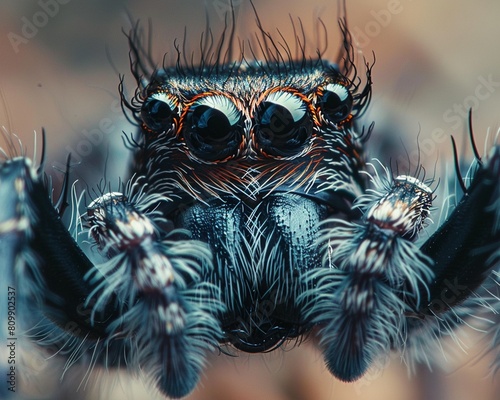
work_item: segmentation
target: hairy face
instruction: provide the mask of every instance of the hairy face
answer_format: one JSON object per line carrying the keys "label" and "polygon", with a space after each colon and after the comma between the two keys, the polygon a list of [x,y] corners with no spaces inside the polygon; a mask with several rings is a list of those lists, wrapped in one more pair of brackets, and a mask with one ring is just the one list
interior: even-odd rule
{"label": "hairy face", "polygon": [[[172,229],[186,229],[192,239],[205,243],[211,250],[214,266],[209,280],[222,288],[222,302],[228,305],[222,320],[226,339],[238,348],[251,352],[266,351],[308,330],[298,299],[307,288],[296,277],[321,263],[325,251],[318,249],[319,229],[323,221],[334,216],[352,217],[352,202],[363,191],[364,180],[358,173],[363,164],[362,145],[369,133],[355,133],[353,122],[365,109],[371,94],[371,68],[367,63],[364,84],[357,75],[349,34],[342,19],[340,25],[344,43],[338,65],[318,58],[295,60],[288,43],[274,42],[263,29],[258,43],[270,46],[262,61],[248,61],[244,52],[237,61],[225,60],[236,42],[232,34],[224,44],[225,31],[214,54],[209,48],[202,48],[199,64],[160,68],[151,73],[149,80],[138,80],[142,88],[131,102],[123,101],[132,112],[141,130],[136,142],[135,172],[144,177],[148,194],[162,195],[169,199],[158,207],[172,223]],[[132,64],[137,78],[145,75],[139,60]],[[268,302],[273,308],[263,316],[256,311]],[[131,35],[133,53],[141,54],[140,48]]]}

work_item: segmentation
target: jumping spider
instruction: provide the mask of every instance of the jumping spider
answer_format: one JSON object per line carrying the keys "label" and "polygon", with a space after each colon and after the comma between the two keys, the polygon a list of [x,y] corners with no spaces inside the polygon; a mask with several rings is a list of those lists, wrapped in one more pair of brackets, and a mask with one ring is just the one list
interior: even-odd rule
{"label": "jumping spider", "polygon": [[[120,191],[100,192],[89,204],[82,223],[103,259],[95,263],[81,249],[60,219],[65,196],[53,205],[43,160],[37,165],[24,156],[6,155],[0,166],[0,255],[3,277],[19,290],[24,305],[37,304],[46,320],[32,329],[32,336],[40,345],[60,349],[74,360],[89,353],[91,365],[124,366],[149,372],[165,396],[182,397],[195,388],[209,352],[232,347],[247,352],[265,352],[316,330],[328,369],[339,379],[352,382],[363,375],[377,356],[395,349],[403,351],[410,362],[426,362],[433,342],[449,334],[471,316],[498,312],[500,221],[500,147],[496,144],[483,160],[473,144],[475,159],[469,173],[470,185],[462,184],[464,195],[434,234],[421,241],[418,234],[428,223],[437,184],[419,168],[413,173],[394,174],[392,167],[367,162],[365,154],[372,126],[362,130],[359,121],[371,98],[373,64],[365,61],[359,69],[345,18],[339,23],[343,39],[342,52],[334,64],[319,57],[310,59],[300,52],[303,43],[298,39],[299,58],[287,43],[274,40],[258,23],[262,61],[248,59],[255,51],[250,45],[235,58],[230,51],[237,45],[232,26],[226,28],[218,41],[206,41],[198,64],[184,62],[181,49],[177,64],[157,67],[141,43],[138,27],[130,32],[131,66],[139,87],[131,100],[121,90],[123,107],[138,127],[138,134],[124,137],[135,158],[128,178]],[[499,346],[498,326],[487,328],[495,349]]]}

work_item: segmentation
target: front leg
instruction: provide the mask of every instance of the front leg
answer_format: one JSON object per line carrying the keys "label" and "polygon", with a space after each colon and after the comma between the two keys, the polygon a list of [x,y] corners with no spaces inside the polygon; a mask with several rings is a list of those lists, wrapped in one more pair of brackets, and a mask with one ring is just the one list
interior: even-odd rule
{"label": "front leg", "polygon": [[[95,266],[81,250],[62,222],[58,212],[53,205],[41,170],[34,167],[28,158],[17,157],[0,164],[0,195],[4,202],[0,210],[0,253],[2,281],[19,290],[20,314],[31,317],[26,323],[34,327],[29,332],[40,345],[55,348],[59,354],[69,354],[68,366],[85,355],[91,357],[91,365],[102,364],[108,367],[126,366],[132,369],[137,368],[150,373],[164,393],[173,397],[181,397],[193,389],[196,384],[208,350],[217,345],[221,330],[216,318],[222,307],[218,292],[213,286],[202,282],[203,273],[211,267],[211,255],[203,245],[191,240],[170,240],[158,228],[166,223],[153,210],[159,199],[139,194],[128,200],[120,194],[107,194],[94,201],[88,209],[90,232],[110,260]],[[37,314],[34,305],[41,308],[42,315]],[[40,318],[47,319],[42,323],[37,323]]]}
{"label": "front leg", "polygon": [[[19,291],[20,299],[23,307],[34,304],[42,306],[45,316],[65,331],[70,331],[73,335],[81,337],[98,338],[105,335],[105,321],[117,317],[116,312],[110,307],[103,308],[91,325],[83,306],[93,288],[84,278],[85,274],[92,269],[93,265],[77,245],[61,221],[58,211],[54,208],[41,170],[36,168],[28,158],[18,157],[8,160],[0,165],[0,196],[3,202],[0,208],[0,251],[2,281],[13,284]],[[36,311],[31,306],[31,315]]]}
{"label": "front leg", "polygon": [[152,373],[161,391],[167,395],[176,398],[185,396],[195,387],[204,364],[207,351],[216,347],[222,332],[217,318],[223,309],[218,288],[202,280],[212,268],[211,253],[206,245],[196,241],[179,239],[186,233],[176,231],[166,232],[169,224],[155,208],[168,199],[157,195],[146,195],[140,188],[137,195],[131,193],[140,183],[129,184],[127,197],[120,193],[108,193],[93,201],[87,209],[89,233],[110,260],[90,271],[86,278],[95,288],[88,298],[95,302],[94,311],[99,312],[113,301],[122,316],[108,325],[106,333],[108,337],[132,342],[127,347],[129,358],[137,360],[138,367]]}
{"label": "front leg", "polygon": [[416,318],[408,318],[409,338],[406,348],[409,361],[430,363],[426,355],[440,350],[435,346],[437,339],[448,335],[458,341],[453,331],[455,327],[465,324],[480,332],[490,333],[491,349],[496,353],[495,370],[500,369],[500,326],[497,321],[500,311],[500,145],[495,145],[484,162],[477,159],[472,181],[462,198],[447,220],[421,247],[422,252],[434,260],[435,278],[429,286],[430,295],[416,306]]}
{"label": "front leg", "polygon": [[427,240],[421,248],[422,252],[435,260],[434,272],[436,276],[431,288],[430,301],[420,305],[419,312],[425,315],[433,315],[443,313],[469,296],[483,283],[493,267],[498,263],[500,256],[500,145],[492,148],[491,153],[485,162],[478,165],[471,184],[466,190],[461,200],[447,220],[432,237]]}
{"label": "front leg", "polygon": [[387,170],[387,176],[381,179],[377,173],[371,178],[378,190],[372,190],[372,194],[361,196],[356,203],[364,215],[362,220],[356,223],[332,219],[325,222],[327,226],[320,239],[324,253],[323,268],[312,272],[306,279],[315,284],[314,289],[309,291],[309,317],[321,327],[321,343],[328,369],[338,378],[344,381],[358,380],[367,370],[377,357],[390,351],[392,347],[402,342],[405,325],[404,313],[409,309],[405,302],[419,302],[428,295],[419,291],[420,286],[426,287],[432,281],[431,259],[422,254],[412,241],[426,222],[433,194],[428,186],[412,177],[400,176],[393,179]]}

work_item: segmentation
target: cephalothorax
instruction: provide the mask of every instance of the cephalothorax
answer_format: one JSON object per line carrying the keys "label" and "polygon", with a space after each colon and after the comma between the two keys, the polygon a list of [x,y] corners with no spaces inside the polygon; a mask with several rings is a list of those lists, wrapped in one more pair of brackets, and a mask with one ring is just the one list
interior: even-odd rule
{"label": "cephalothorax", "polygon": [[[436,186],[433,179],[426,179],[422,169],[394,176],[390,167],[367,163],[364,155],[371,128],[359,129],[359,119],[371,97],[371,64],[365,63],[362,76],[355,67],[354,53],[344,18],[340,20],[344,46],[335,65],[320,58],[296,60],[287,44],[276,42],[260,27],[263,61],[247,60],[250,49],[233,62],[234,36],[204,48],[198,64],[149,69],[135,30],[131,35],[132,70],[140,86],[131,101],[122,93],[124,108],[139,127],[139,134],[125,139],[135,154],[131,177],[121,190],[94,196],[82,221],[102,257],[85,255],[60,221],[60,205],[52,206],[43,172],[24,157],[8,157],[0,166],[0,257],[4,262],[1,275],[20,289],[24,299],[37,301],[49,323],[39,324],[32,332],[41,345],[60,347],[74,359],[91,352],[91,363],[138,368],[152,374],[161,392],[173,397],[183,397],[195,387],[209,351],[228,345],[247,352],[266,352],[316,328],[329,370],[340,379],[351,381],[361,377],[377,357],[394,349],[406,351],[409,359],[426,362],[434,340],[448,334],[470,316],[498,312],[498,260],[500,253],[500,150],[497,144],[484,160],[477,155],[470,174],[472,180],[460,202],[433,235],[417,243],[419,231],[427,225]],[[486,327],[497,348],[498,327]]]}

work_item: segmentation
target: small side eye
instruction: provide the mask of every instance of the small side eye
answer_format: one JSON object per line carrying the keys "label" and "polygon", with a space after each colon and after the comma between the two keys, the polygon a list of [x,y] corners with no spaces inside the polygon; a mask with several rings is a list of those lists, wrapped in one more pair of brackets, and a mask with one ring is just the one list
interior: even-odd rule
{"label": "small side eye", "polygon": [[184,136],[187,145],[194,155],[204,160],[211,161],[222,160],[232,155],[236,154],[243,139],[242,117],[235,105],[228,97],[221,95],[213,95],[200,98],[191,105],[187,113]]}
{"label": "small side eye", "polygon": [[321,111],[326,120],[333,123],[339,123],[349,117],[353,106],[353,98],[348,88],[338,83],[330,84],[323,88],[323,92],[319,99],[318,104]]}
{"label": "small side eye", "polygon": [[158,132],[164,131],[170,128],[174,118],[177,114],[177,107],[172,97],[165,93],[161,92],[160,93],[156,93],[147,98],[144,102],[141,109],[141,116],[142,120],[147,127],[152,130]]}
{"label": "small side eye", "polygon": [[265,153],[276,156],[292,156],[300,152],[307,143],[312,133],[312,120],[309,114],[307,105],[302,98],[293,93],[284,91],[272,92],[264,101],[262,101],[259,105],[256,111],[255,118],[256,123],[255,130],[257,146],[262,149]]}

